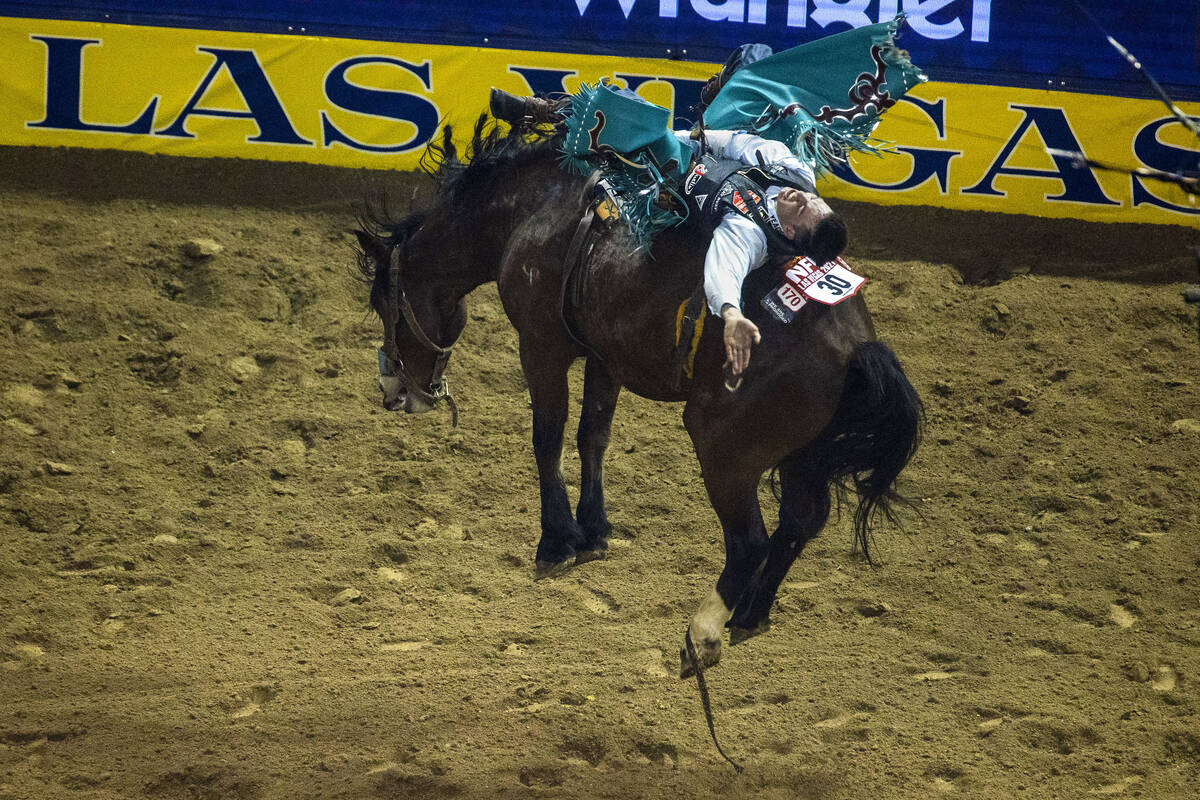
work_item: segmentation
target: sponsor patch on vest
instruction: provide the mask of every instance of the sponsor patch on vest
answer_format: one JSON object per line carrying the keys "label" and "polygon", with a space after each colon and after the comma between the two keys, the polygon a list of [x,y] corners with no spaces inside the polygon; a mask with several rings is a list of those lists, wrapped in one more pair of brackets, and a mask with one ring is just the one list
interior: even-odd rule
{"label": "sponsor patch on vest", "polygon": [[749,208],[739,191],[735,190],[732,195],[731,200],[732,204],[741,212],[744,214],[749,214]]}
{"label": "sponsor patch on vest", "polygon": [[707,166],[701,162],[696,165],[691,172],[685,182],[684,187],[684,192],[689,195],[699,181],[707,173]]}

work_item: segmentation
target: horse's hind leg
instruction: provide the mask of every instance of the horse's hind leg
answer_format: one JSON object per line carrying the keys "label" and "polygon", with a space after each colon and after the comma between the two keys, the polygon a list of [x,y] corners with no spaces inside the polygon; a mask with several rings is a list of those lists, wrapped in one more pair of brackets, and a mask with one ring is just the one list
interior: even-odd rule
{"label": "horse's hind leg", "polygon": [[521,360],[529,386],[533,416],[533,447],[539,475],[541,510],[541,535],[536,554],[536,573],[538,577],[547,577],[572,566],[586,537],[572,515],[561,471],[561,459],[564,430],[568,413],[567,369],[571,358],[565,354],[556,359],[553,353],[538,352],[523,339],[521,343]]}
{"label": "horse's hind leg", "polygon": [[[688,631],[698,659],[703,666],[711,666],[720,661],[723,631],[734,609],[766,557],[768,541],[757,496],[758,475],[750,475],[735,479],[721,468],[719,461],[701,458],[703,475],[712,505],[721,523],[725,540],[726,562],[715,588],[701,604],[691,620]],[[681,677],[690,676],[695,668],[695,663],[685,649],[681,654]]]}
{"label": "horse's hind leg", "polygon": [[825,525],[831,509],[828,477],[813,468],[802,450],[787,457],[778,467],[781,494],[778,527],[772,536],[766,562],[740,600],[729,623],[731,644],[737,644],[769,629],[769,613],[779,586],[807,543],[816,536]]}
{"label": "horse's hind leg", "polygon": [[603,457],[609,443],[612,420],[621,385],[615,383],[605,365],[593,356],[586,360],[584,384],[583,404],[577,438],[577,445],[581,460],[581,485],[576,517],[584,532],[585,538],[577,553],[579,563],[604,557],[607,547],[608,524],[603,491]]}

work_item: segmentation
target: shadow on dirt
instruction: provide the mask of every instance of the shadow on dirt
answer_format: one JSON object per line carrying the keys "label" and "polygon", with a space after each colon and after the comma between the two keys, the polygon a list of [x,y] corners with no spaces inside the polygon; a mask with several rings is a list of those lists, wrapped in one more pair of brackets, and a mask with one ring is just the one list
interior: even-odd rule
{"label": "shadow on dirt", "polygon": [[835,201],[835,207],[844,214],[852,232],[850,254],[899,261],[946,262],[958,270],[967,284],[993,284],[1024,274],[1056,275],[1065,278],[1089,278],[1151,285],[1195,281],[1197,274],[1195,249],[1200,243],[1200,231],[1181,226],[1087,222],[1076,220],[1040,218],[1031,216],[955,211],[931,207],[887,207]]}

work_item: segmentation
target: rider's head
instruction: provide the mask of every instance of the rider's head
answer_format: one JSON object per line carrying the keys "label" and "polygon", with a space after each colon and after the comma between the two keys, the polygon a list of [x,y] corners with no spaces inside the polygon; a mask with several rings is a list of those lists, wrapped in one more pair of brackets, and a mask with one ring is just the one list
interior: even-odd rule
{"label": "rider's head", "polygon": [[803,235],[813,230],[819,218],[833,213],[825,201],[815,194],[802,191],[796,188],[786,187],[780,190],[775,199],[776,214],[784,234],[788,238],[793,240],[802,239]]}
{"label": "rider's head", "polygon": [[846,228],[841,218],[835,214],[825,201],[817,195],[786,186],[779,192],[775,199],[776,215],[785,236],[803,247],[819,263],[837,256],[843,251],[846,243]]}

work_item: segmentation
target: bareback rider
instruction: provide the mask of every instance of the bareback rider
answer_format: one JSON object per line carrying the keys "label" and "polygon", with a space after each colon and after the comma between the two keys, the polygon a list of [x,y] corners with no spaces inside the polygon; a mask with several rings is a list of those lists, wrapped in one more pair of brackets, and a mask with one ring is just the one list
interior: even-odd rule
{"label": "bareback rider", "polygon": [[743,315],[741,308],[742,284],[749,272],[767,262],[797,254],[797,247],[803,247],[820,263],[841,253],[846,241],[845,225],[815,192],[813,167],[799,160],[783,143],[742,132],[706,131],[707,152],[701,152],[700,144],[686,132],[676,132],[676,136],[693,147],[693,160],[682,187],[684,197],[705,228],[713,230],[705,260],[704,285],[709,309],[724,320],[724,344],[731,374],[738,377],[748,366],[751,348],[761,340],[757,326]]}
{"label": "bareback rider", "polygon": [[[724,320],[724,344],[730,373],[737,377],[748,367],[752,346],[762,339],[757,326],[743,315],[741,305],[742,284],[748,273],[768,261],[795,254],[798,245],[821,248],[825,259],[838,255],[845,243],[845,226],[816,193],[813,167],[797,158],[783,143],[740,131],[705,131],[702,139],[683,129],[673,135],[692,155],[681,190],[691,212],[712,235],[705,259],[704,287],[709,309]],[[562,118],[562,103],[536,98],[520,98],[492,89],[492,116],[511,122],[558,123]],[[806,231],[811,233],[802,243],[796,240]]]}

